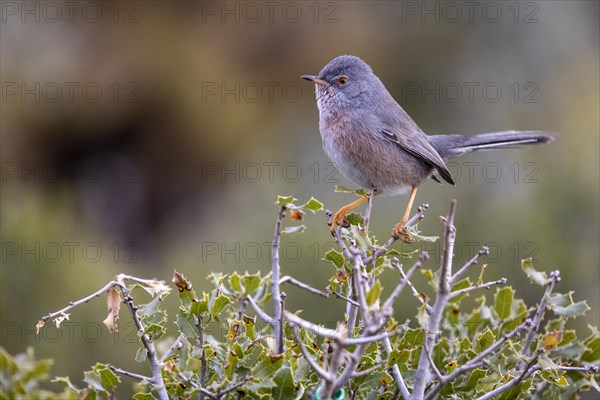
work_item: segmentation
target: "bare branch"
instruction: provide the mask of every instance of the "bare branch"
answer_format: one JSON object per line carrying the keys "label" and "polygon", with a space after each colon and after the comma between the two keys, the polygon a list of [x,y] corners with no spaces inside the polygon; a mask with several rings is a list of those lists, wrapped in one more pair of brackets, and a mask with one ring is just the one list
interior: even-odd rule
{"label": "bare branch", "polygon": [[[197,320],[195,325],[198,330],[198,336],[197,338],[199,347],[201,348],[201,357],[200,380],[200,388],[205,386],[207,370],[208,368],[206,356],[206,352],[204,348],[204,329],[202,323],[201,317],[198,315]],[[204,400],[204,393],[200,393],[198,399],[199,400]]]}
{"label": "bare branch", "polygon": [[[440,280],[434,305],[431,311],[427,330],[424,341],[424,348],[432,348],[436,340],[437,331],[440,326],[444,309],[450,298],[450,280],[452,268],[453,251],[455,239],[455,234],[454,219],[456,208],[456,201],[452,200],[448,216],[444,219],[445,227],[444,246],[440,269]],[[424,349],[421,352],[412,395],[414,399],[422,399],[429,379],[430,361]]]}
{"label": "bare branch", "polygon": [[284,317],[291,323],[297,325],[302,328],[312,332],[319,336],[338,341],[342,339],[338,330],[329,329],[307,321],[291,313],[284,309],[283,313]]}
{"label": "bare branch", "polygon": [[124,370],[111,365],[109,365],[109,369],[114,372],[119,374],[143,381],[152,382],[152,378]]}
{"label": "bare branch", "polygon": [[110,282],[102,288],[90,295],[86,297],[74,302],[70,302],[68,306],[55,312],[50,313],[41,318],[40,322],[43,324],[48,320],[60,316],[64,316],[66,312],[78,306],[88,302],[93,299],[99,297],[110,289],[116,286],[121,286],[121,284],[115,280]]}
{"label": "bare branch", "polygon": [[[394,364],[392,368],[392,374],[400,392],[405,400],[407,400],[411,398],[407,387],[397,364]],[[388,357],[389,357],[392,351],[391,342],[390,344],[389,336],[383,339],[384,348]]]}
{"label": "bare branch", "polygon": [[440,379],[440,382],[428,392],[426,399],[433,399],[442,388],[462,374],[472,370],[486,363],[486,358],[501,348],[504,344],[506,342],[524,329],[528,328],[532,323],[531,319],[526,319],[517,327],[507,334],[504,335],[498,340],[482,351],[476,356],[463,365],[457,367],[454,371]]}
{"label": "bare branch", "polygon": [[476,265],[480,257],[489,254],[489,249],[487,246],[483,246],[475,256],[461,267],[452,277],[451,283],[453,284],[457,283],[461,276],[465,274],[472,266]]}
{"label": "bare branch", "polygon": [[301,351],[305,359],[314,371],[323,379],[327,381],[333,381],[333,378],[329,372],[319,366],[312,358],[306,348],[306,346],[299,336],[297,330],[297,326],[292,326],[292,332],[295,338],[299,345]]}
{"label": "bare branch", "polygon": [[392,265],[399,269],[402,275],[402,279],[385,302],[381,310],[391,310],[394,302],[408,283],[409,280],[412,276],[415,271],[422,266],[422,264],[428,257],[427,253],[424,252],[420,254],[419,258],[413,265],[406,274],[404,274],[397,258],[395,256],[392,260]]}
{"label": "bare branch", "polygon": [[249,303],[257,315],[264,321],[269,324],[273,324],[272,323],[273,318],[269,316],[266,312],[261,309],[260,307],[251,296],[247,297]]}
{"label": "bare branch", "polygon": [[280,279],[279,284],[281,285],[285,283],[289,283],[300,288],[323,297],[325,298],[329,298],[329,294],[325,292],[315,288],[292,277],[290,276],[284,276],[284,277]]}
{"label": "bare branch", "polygon": [[274,332],[276,350],[278,354],[282,354],[284,351],[282,301],[280,291],[280,275],[279,252],[282,220],[285,214],[286,206],[280,206],[277,219],[275,224],[274,233],[272,244],[272,269],[271,284],[272,298],[274,310],[274,315],[270,322],[273,328]]}
{"label": "bare branch", "polygon": [[[396,267],[399,271],[403,279],[406,280],[406,284],[411,290],[415,298],[423,305],[424,305],[426,310],[428,314],[431,314],[431,306],[425,302],[425,300],[422,295],[418,292],[416,288],[412,283],[406,273],[405,274],[401,264],[397,263]],[[421,252],[422,256],[426,256],[428,259],[428,254],[425,252]],[[394,267],[394,263],[392,259],[392,264]]]}
{"label": "bare branch", "polygon": [[[160,400],[167,400],[169,399],[163,379],[161,369],[161,364],[158,359],[154,345],[148,334],[143,333],[141,336],[141,340],[143,345],[146,349],[152,372],[152,377],[151,381],[158,392]],[[144,332],[144,328],[137,314],[137,308],[133,303],[133,297],[126,295],[124,301],[128,308],[131,314],[138,332]]]}
{"label": "bare branch", "polygon": [[500,280],[485,283],[483,284],[476,284],[472,286],[454,291],[451,294],[451,298],[454,298],[468,292],[479,289],[488,289],[493,286],[498,285],[503,285],[507,283],[507,279],[505,278],[498,279]]}
{"label": "bare branch", "polygon": [[159,362],[162,363],[172,355],[175,350],[177,350],[181,349],[184,345],[183,340],[185,339],[185,335],[183,333],[178,336],[178,337],[160,359]]}
{"label": "bare branch", "polygon": [[516,378],[493,390],[476,399],[478,400],[485,400],[492,399],[499,394],[516,386],[529,377],[540,370],[540,366],[535,366],[529,370],[525,370],[523,374],[518,378]]}
{"label": "bare branch", "polygon": [[[524,347],[523,355],[526,357],[531,354],[531,345],[538,331],[546,308],[547,300],[552,292],[556,283],[560,281],[560,272],[557,270],[550,273],[550,280],[547,286],[544,294],[541,299],[534,317],[533,322],[529,328],[529,331],[524,343]],[[525,362],[521,361],[519,364],[519,368],[523,368]]]}

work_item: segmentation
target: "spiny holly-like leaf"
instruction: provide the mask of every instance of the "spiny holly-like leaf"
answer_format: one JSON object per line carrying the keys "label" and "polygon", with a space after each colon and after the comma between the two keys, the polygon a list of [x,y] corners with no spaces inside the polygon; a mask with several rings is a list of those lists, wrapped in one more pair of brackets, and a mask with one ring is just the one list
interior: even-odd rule
{"label": "spiny holly-like leaf", "polygon": [[359,225],[364,226],[364,218],[361,214],[351,212],[353,213],[349,213],[346,217],[347,221],[352,225]]}
{"label": "spiny holly-like leaf", "polygon": [[276,371],[280,369],[283,362],[283,357],[277,356],[273,356],[265,355],[262,359],[258,364],[254,372],[253,377],[262,380],[267,379],[273,376]]}
{"label": "spiny holly-like leaf", "polygon": [[379,280],[376,280],[374,285],[371,287],[366,296],[367,305],[369,306],[373,306],[379,299],[382,291],[382,288]]}
{"label": "spiny holly-like leaf", "polygon": [[135,400],[156,400],[156,398],[150,393],[137,393],[131,397]]}
{"label": "spiny holly-like leaf", "polygon": [[301,206],[300,207],[304,209],[312,211],[314,213],[318,211],[323,210],[324,207],[322,202],[319,201],[313,197],[311,197],[306,203]]}
{"label": "spiny holly-like leaf", "polygon": [[510,287],[503,287],[505,288],[498,289],[495,296],[495,310],[498,316],[502,321],[509,317],[511,313],[514,296],[514,290]]}
{"label": "spiny holly-like leaf", "polygon": [[364,196],[367,193],[362,189],[357,189],[355,190],[349,189],[341,185],[336,185],[335,188],[335,192],[342,193],[353,193],[360,197]]}
{"label": "spiny holly-like leaf", "polygon": [[279,370],[273,378],[273,380],[276,384],[276,386],[272,392],[272,398],[280,400],[291,399],[294,397],[295,391],[295,385],[291,370],[289,367],[284,367]]}
{"label": "spiny holly-like leaf", "polygon": [[536,271],[534,268],[532,258],[529,258],[522,260],[521,265],[524,272],[529,277],[531,281],[539,285],[544,286],[550,282],[550,281],[547,275],[544,271]]}
{"label": "spiny holly-like leaf", "polygon": [[290,204],[294,204],[292,203],[297,200],[297,199],[292,196],[283,196],[279,195],[277,201],[281,206],[286,206]]}
{"label": "spiny holly-like leaf", "polygon": [[192,315],[183,312],[179,312],[177,316],[176,324],[178,327],[181,333],[190,338],[197,338],[198,332],[195,325],[196,321],[196,317]]}
{"label": "spiny holly-like leaf", "polygon": [[253,292],[260,286],[261,282],[261,278],[259,274],[250,274],[246,273],[243,277],[245,292],[245,294],[249,294]]}
{"label": "spiny holly-like leaf", "polygon": [[242,286],[241,279],[240,275],[236,272],[230,275],[229,280],[229,282],[231,287],[234,291],[242,293],[244,291]]}
{"label": "spiny holly-like leaf", "polygon": [[549,304],[549,306],[555,314],[566,317],[571,318],[581,316],[585,314],[590,308],[585,301],[581,301],[576,303],[571,304],[565,307],[556,305]]}
{"label": "spiny holly-like leaf", "polygon": [[222,294],[215,298],[210,311],[211,315],[213,318],[217,317],[222,310],[229,304],[231,303],[231,300],[226,295]]}
{"label": "spiny holly-like leaf", "polygon": [[334,266],[338,269],[342,268],[344,264],[344,259],[342,253],[337,251],[333,249],[329,249],[326,253],[325,256],[325,260],[332,262]]}
{"label": "spiny holly-like leaf", "polygon": [[120,378],[113,371],[109,369],[108,365],[97,363],[92,369],[100,378],[101,383],[104,388],[109,391],[112,391],[120,381]]}

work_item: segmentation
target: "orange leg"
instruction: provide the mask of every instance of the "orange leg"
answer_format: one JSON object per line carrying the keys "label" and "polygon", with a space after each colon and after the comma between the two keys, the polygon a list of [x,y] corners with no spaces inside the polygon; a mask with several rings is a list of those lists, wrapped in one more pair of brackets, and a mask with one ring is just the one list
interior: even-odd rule
{"label": "orange leg", "polygon": [[404,214],[400,222],[396,224],[392,231],[392,235],[394,238],[399,239],[407,243],[411,242],[412,239],[406,230],[405,225],[409,218],[418,187],[417,186],[413,186],[411,191],[406,209]]}
{"label": "orange leg", "polygon": [[337,225],[343,226],[348,212],[359,205],[368,200],[370,196],[374,196],[378,193],[370,194],[373,192],[368,192],[357,200],[339,209],[334,215],[332,219],[332,223],[330,229],[332,233],[335,231]]}

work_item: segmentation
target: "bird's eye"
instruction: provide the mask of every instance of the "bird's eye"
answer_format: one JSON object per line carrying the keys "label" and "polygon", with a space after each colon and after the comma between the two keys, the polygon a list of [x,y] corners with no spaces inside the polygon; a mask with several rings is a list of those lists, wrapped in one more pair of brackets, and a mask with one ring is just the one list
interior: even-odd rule
{"label": "bird's eye", "polygon": [[347,85],[349,80],[348,76],[343,75],[339,77],[338,77],[336,81],[337,84],[341,86],[343,86]]}

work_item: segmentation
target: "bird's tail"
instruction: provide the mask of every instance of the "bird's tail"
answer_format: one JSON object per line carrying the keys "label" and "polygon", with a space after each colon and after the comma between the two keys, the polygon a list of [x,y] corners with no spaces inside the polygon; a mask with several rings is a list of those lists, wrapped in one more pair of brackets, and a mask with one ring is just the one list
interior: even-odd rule
{"label": "bird's tail", "polygon": [[519,147],[536,144],[546,143],[553,140],[554,136],[550,132],[538,131],[504,131],[502,132],[487,133],[468,136],[469,135],[433,135],[429,136],[430,141],[433,146],[441,157],[446,161],[467,153],[479,150],[491,150],[495,149]]}

